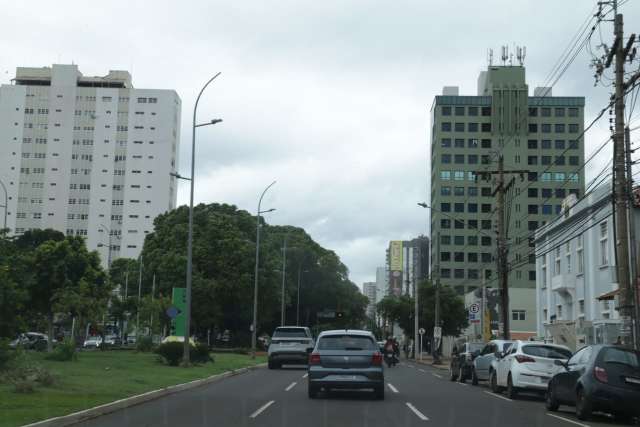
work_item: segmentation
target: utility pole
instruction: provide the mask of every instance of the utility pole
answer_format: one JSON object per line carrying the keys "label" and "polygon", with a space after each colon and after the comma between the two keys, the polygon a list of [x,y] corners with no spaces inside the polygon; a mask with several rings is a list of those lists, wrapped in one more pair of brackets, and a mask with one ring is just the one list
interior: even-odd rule
{"label": "utility pole", "polygon": [[287,243],[287,239],[288,235],[285,235],[284,240],[284,244],[282,250],[283,254],[282,269],[282,278],[281,301],[281,326],[284,326],[285,322],[285,293],[286,261]]}
{"label": "utility pole", "polygon": [[634,335],[634,347],[640,350],[640,307],[638,299],[638,276],[637,253],[637,245],[635,225],[635,217],[634,213],[635,199],[633,191],[632,174],[631,146],[630,137],[630,129],[628,125],[625,128],[625,156],[627,176],[627,206],[629,229],[629,233],[630,245],[629,243],[631,261],[630,264],[630,296],[633,302],[634,310],[632,314],[634,319],[634,327],[633,331]]}
{"label": "utility pole", "polygon": [[[152,304],[154,300],[155,288],[155,272],[153,275],[152,284],[152,289],[151,298]],[[150,335],[153,336],[153,315],[154,317],[153,311],[150,316]]]}
{"label": "utility pole", "polygon": [[496,199],[497,223],[497,237],[496,235],[497,249],[496,264],[501,300],[501,305],[502,337],[506,340],[510,340],[509,313],[508,270],[507,224],[505,224],[505,194],[516,181],[513,177],[505,185],[505,174],[525,174],[529,172],[528,170],[504,170],[504,160],[502,154],[498,154],[498,170],[494,171],[478,171],[477,173],[483,175],[497,175],[497,186],[492,195]]}
{"label": "utility pole", "polygon": [[140,337],[139,326],[140,311],[141,299],[141,285],[142,279],[143,259],[141,254],[140,256],[139,272],[138,293],[138,297],[136,327],[136,337]]}
{"label": "utility pole", "polygon": [[[440,323],[440,239],[440,231],[437,234],[437,252],[436,256],[437,264],[436,280],[435,289],[435,302],[434,325],[434,329],[441,326]],[[440,361],[438,348],[440,345],[441,338],[437,341],[434,336],[432,350],[433,364],[440,364]]]}
{"label": "utility pole", "polygon": [[[419,335],[418,331],[419,327],[419,289],[414,269],[413,280],[414,308],[414,331],[413,354],[414,358],[417,362],[418,358],[418,354],[423,350],[419,346]],[[421,250],[416,247],[414,247],[414,250]],[[414,267],[415,269],[415,262]]]}

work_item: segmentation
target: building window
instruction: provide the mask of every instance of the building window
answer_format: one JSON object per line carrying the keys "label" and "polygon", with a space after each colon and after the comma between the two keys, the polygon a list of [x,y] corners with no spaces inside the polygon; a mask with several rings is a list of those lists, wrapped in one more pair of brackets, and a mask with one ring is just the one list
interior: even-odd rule
{"label": "building window", "polygon": [[556,275],[556,276],[561,274],[561,264],[560,251],[560,247],[557,247],[555,250],[555,262],[554,275]]}
{"label": "building window", "polygon": [[607,241],[608,239],[607,222],[600,223],[600,256],[602,266],[608,265]]}
{"label": "building window", "polygon": [[565,109],[562,107],[559,107],[555,108],[555,116],[558,117],[564,117],[565,115]]}
{"label": "building window", "polygon": [[459,279],[463,279],[465,278],[464,273],[464,269],[455,269],[454,272],[454,278]]}
{"label": "building window", "polygon": [[478,132],[478,123],[468,123],[468,132]]}
{"label": "building window", "polygon": [[579,110],[577,109],[579,108],[568,108],[568,116],[571,117],[578,117]]}
{"label": "building window", "polygon": [[440,274],[441,278],[450,278],[451,274],[451,271],[452,270],[443,268],[444,269],[440,269]]}
{"label": "building window", "polygon": [[455,107],[455,115],[458,116],[464,116],[465,114],[465,107],[463,106],[459,106]]}
{"label": "building window", "polygon": [[456,235],[455,237],[454,235],[454,245],[460,246],[464,246],[464,236],[460,236]]}
{"label": "building window", "polygon": [[531,133],[536,133],[538,132],[538,128],[537,124],[533,123],[529,123],[528,126],[528,132]]}
{"label": "building window", "polygon": [[478,261],[478,254],[474,252],[469,252],[471,253],[467,253],[467,261],[471,263],[477,263]]}
{"label": "building window", "polygon": [[454,262],[464,262],[464,252],[454,252]]}
{"label": "building window", "polygon": [[570,124],[568,125],[569,133],[578,133],[579,131],[579,125],[577,124]]}
{"label": "building window", "polygon": [[491,107],[482,107],[481,114],[482,112],[482,116],[490,116],[491,114]]}
{"label": "building window", "polygon": [[451,171],[441,171],[440,174],[440,179],[443,181],[447,181],[451,180]]}
{"label": "building window", "polygon": [[512,320],[517,320],[522,321],[526,320],[526,314],[525,310],[512,310]]}
{"label": "building window", "polygon": [[470,138],[472,139],[468,139],[468,148],[472,148],[473,149],[478,148],[479,142],[479,140],[475,138]]}
{"label": "building window", "polygon": [[479,279],[479,271],[476,269],[469,269],[467,273],[468,275],[468,279]]}
{"label": "building window", "polygon": [[481,148],[491,148],[492,144],[490,139],[482,139],[481,142]]}
{"label": "building window", "polygon": [[441,131],[446,132],[450,132],[451,130],[451,122],[442,122],[441,125]]}
{"label": "building window", "polygon": [[458,154],[454,155],[454,163],[457,164],[464,164],[465,162],[465,156],[462,154]]}
{"label": "building window", "polygon": [[451,227],[451,220],[449,219],[441,219],[441,228],[444,229],[450,229]]}
{"label": "building window", "polygon": [[468,212],[471,213],[477,213],[478,211],[478,207],[477,203],[469,203],[468,206]]}
{"label": "building window", "polygon": [[545,123],[546,124],[541,124],[541,132],[544,133],[551,133],[551,124]]}
{"label": "building window", "polygon": [[551,215],[553,214],[552,209],[552,205],[548,204],[543,204],[542,207],[542,214],[545,215]]}
{"label": "building window", "polygon": [[451,146],[451,139],[449,138],[445,138],[441,139],[441,147],[446,148],[450,148]]}
{"label": "building window", "polygon": [[482,236],[481,239],[481,245],[484,246],[491,246],[492,242],[492,238],[489,236]]}
{"label": "building window", "polygon": [[584,271],[583,250],[583,239],[582,235],[577,236],[576,255],[578,267],[577,273],[581,275]]}
{"label": "building window", "polygon": [[536,149],[538,148],[538,144],[537,140],[528,140],[528,148],[531,149]]}
{"label": "building window", "polygon": [[440,211],[441,210],[443,212],[450,212],[451,210],[451,204],[449,203],[441,203]]}
{"label": "building window", "polygon": [[442,154],[441,157],[441,163],[443,164],[447,164],[451,163],[451,155],[449,154]]}
{"label": "building window", "polygon": [[488,230],[492,229],[492,224],[491,220],[482,220],[481,223],[481,228],[484,230]]}
{"label": "building window", "polygon": [[557,124],[555,124],[555,132],[558,133],[564,133],[565,131],[565,124],[559,123]]}
{"label": "building window", "polygon": [[473,197],[478,196],[478,187],[468,187],[467,191],[468,195],[468,196]]}
{"label": "building window", "polygon": [[478,164],[478,155],[474,155],[476,154],[472,155],[468,155],[468,163],[471,164]]}
{"label": "building window", "polygon": [[556,314],[558,319],[562,319],[563,318],[562,305],[557,305],[556,310]]}
{"label": "building window", "polygon": [[472,106],[468,107],[468,115],[471,116],[478,116],[478,107],[477,107]]}
{"label": "building window", "polygon": [[465,147],[464,143],[464,139],[458,138],[457,137],[454,141],[454,148],[463,148]]}
{"label": "building window", "polygon": [[454,125],[454,128],[456,132],[464,132],[465,130],[465,123],[456,122]]}
{"label": "building window", "polygon": [[454,203],[454,212],[459,213],[464,213],[464,203]]}
{"label": "building window", "polygon": [[556,149],[560,149],[564,150],[565,148],[565,141],[563,140],[555,140],[555,147]]}
{"label": "building window", "polygon": [[451,236],[447,235],[441,235],[441,239],[440,237],[441,243],[443,245],[450,245],[451,243]]}
{"label": "building window", "polygon": [[538,160],[537,156],[528,156],[528,165],[537,165],[538,163],[537,159]]}
{"label": "building window", "polygon": [[538,108],[534,107],[530,107],[529,110],[529,117],[537,117],[538,115]]}
{"label": "building window", "polygon": [[541,156],[541,164],[544,165],[550,165],[551,163],[551,156],[543,156],[545,155]]}
{"label": "building window", "polygon": [[569,165],[576,166],[579,164],[579,157],[577,156],[569,156]]}
{"label": "building window", "polygon": [[570,242],[567,242],[565,246],[565,254],[567,266],[567,273],[571,273],[571,251]]}
{"label": "building window", "polygon": [[451,253],[449,252],[440,252],[440,261],[443,262],[449,262],[451,259]]}
{"label": "building window", "polygon": [[454,180],[457,181],[463,181],[464,179],[464,171],[454,171]]}
{"label": "building window", "polygon": [[444,116],[450,116],[452,110],[450,106],[442,106],[441,109],[441,114]]}
{"label": "building window", "polygon": [[478,227],[478,221],[474,219],[469,219],[467,222],[468,229],[477,229]]}
{"label": "building window", "polygon": [[545,107],[541,108],[541,116],[544,117],[550,117],[551,115],[551,109],[548,107]]}
{"label": "building window", "polygon": [[533,214],[538,214],[538,205],[536,204],[532,204],[528,205],[528,214],[532,215]]}
{"label": "building window", "polygon": [[441,189],[441,196],[450,196],[451,194],[451,187],[447,186],[442,186]]}
{"label": "building window", "polygon": [[481,131],[484,132],[491,132],[491,123],[482,123],[481,126]]}

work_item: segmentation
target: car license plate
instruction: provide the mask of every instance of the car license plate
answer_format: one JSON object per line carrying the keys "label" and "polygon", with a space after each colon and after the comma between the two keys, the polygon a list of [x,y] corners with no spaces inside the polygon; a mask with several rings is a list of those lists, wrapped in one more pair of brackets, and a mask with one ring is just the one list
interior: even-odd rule
{"label": "car license plate", "polygon": [[338,374],[337,379],[342,380],[346,380],[351,381],[356,379],[356,376],[354,375],[339,375]]}
{"label": "car license plate", "polygon": [[627,377],[625,378],[626,382],[636,384],[640,384],[640,379],[637,378]]}

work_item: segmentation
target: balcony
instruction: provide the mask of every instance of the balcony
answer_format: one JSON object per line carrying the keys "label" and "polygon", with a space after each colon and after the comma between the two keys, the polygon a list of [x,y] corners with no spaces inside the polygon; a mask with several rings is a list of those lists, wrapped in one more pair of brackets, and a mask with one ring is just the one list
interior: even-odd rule
{"label": "balcony", "polygon": [[576,284],[576,279],[575,275],[562,274],[557,276],[552,277],[551,282],[551,287],[552,291],[556,292],[565,293],[569,293],[575,290]]}

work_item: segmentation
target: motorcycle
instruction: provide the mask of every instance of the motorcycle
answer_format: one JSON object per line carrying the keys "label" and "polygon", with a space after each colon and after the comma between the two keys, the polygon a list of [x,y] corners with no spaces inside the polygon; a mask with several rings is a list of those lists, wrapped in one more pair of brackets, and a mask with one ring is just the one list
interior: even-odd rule
{"label": "motorcycle", "polygon": [[389,368],[396,365],[398,362],[397,358],[395,356],[392,352],[386,352],[384,358],[385,362]]}

